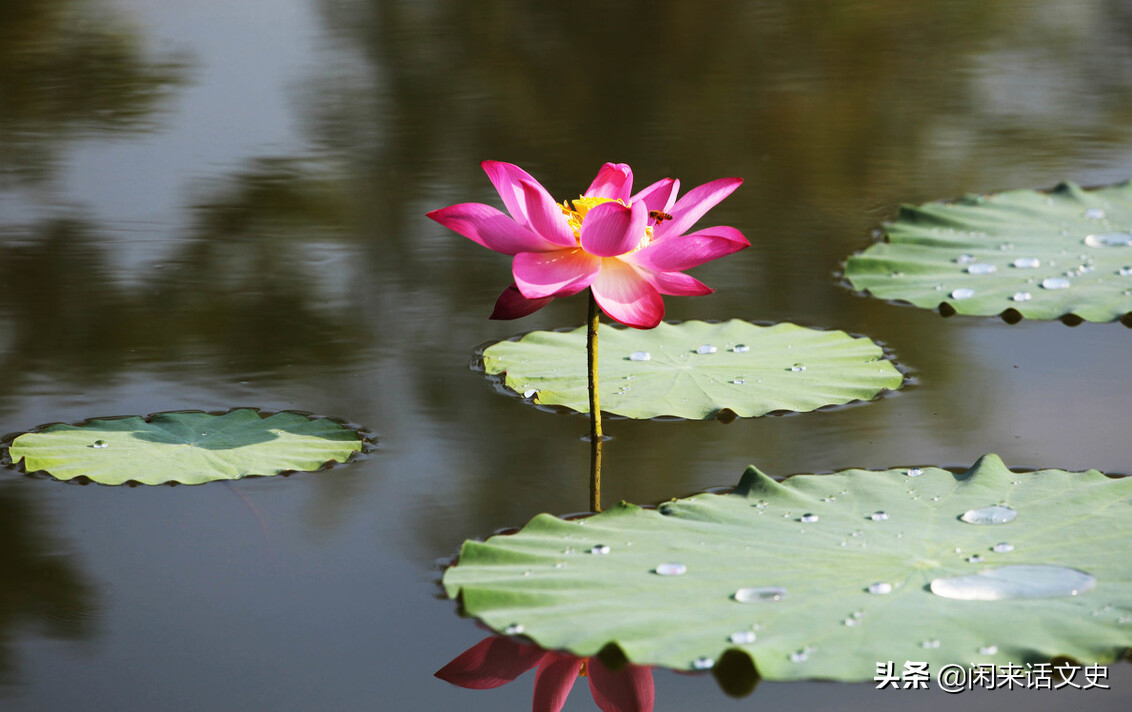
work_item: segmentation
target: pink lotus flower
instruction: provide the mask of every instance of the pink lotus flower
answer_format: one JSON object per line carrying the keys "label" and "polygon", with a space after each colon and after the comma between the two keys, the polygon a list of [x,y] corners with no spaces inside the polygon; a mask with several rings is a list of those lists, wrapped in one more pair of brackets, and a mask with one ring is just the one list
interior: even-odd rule
{"label": "pink lotus flower", "polygon": [[436,677],[458,686],[471,689],[491,689],[510,682],[532,667],[538,666],[532,708],[534,712],[558,712],[563,706],[575,680],[580,675],[588,675],[592,697],[603,712],[652,712],[654,700],[654,689],[651,668],[629,665],[618,671],[610,671],[596,658],[585,659],[567,654],[546,651],[533,645],[520,643],[507,637],[490,636],[466,651],[435,673]]}
{"label": "pink lotus flower", "polygon": [[732,193],[743,181],[738,178],[723,178],[698,186],[677,200],[679,181],[665,178],[632,195],[633,173],[627,164],[606,163],[585,193],[575,200],[556,203],[543,186],[516,165],[486,160],[482,165],[511,216],[480,203],[462,203],[428,213],[428,217],[490,249],[513,256],[513,283],[500,295],[491,318],[514,319],[534,312],[556,297],[569,296],[590,288],[600,308],[614,320],[635,328],[653,328],[662,320],[664,309],[661,295],[704,295],[715,291],[682,271],[750,246],[745,237],[733,227],[713,227],[685,234],[707,211]]}

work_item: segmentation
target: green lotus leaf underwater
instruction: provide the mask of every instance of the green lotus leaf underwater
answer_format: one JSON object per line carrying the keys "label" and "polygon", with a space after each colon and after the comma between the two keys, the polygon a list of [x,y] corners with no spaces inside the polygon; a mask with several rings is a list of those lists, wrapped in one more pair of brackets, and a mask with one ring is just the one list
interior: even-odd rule
{"label": "green lotus leaf underwater", "polygon": [[[599,333],[599,373],[601,408],[604,413],[638,419],[668,416],[690,419],[708,419],[728,411],[745,418],[781,411],[806,412],[828,406],[873,399],[885,391],[899,389],[904,377],[874,341],[842,332],[812,329],[786,323],[762,326],[739,320],[717,323],[690,321],[677,324],[663,323],[651,330],[623,329],[602,324]],[[518,339],[497,342],[483,350],[483,367],[488,376],[501,377],[505,386],[536,404],[561,406],[585,413],[589,412],[585,327],[566,332],[534,331]]]}
{"label": "green lotus leaf underwater", "polygon": [[329,418],[312,417],[287,411],[264,415],[252,409],[239,409],[218,415],[199,412],[171,412],[142,417],[94,419],[76,425],[56,424],[17,436],[9,446],[9,458],[29,472],[43,471],[62,481],[82,476],[100,484],[117,485],[132,482],[153,485],[169,483],[193,484],[255,476],[270,476],[285,472],[318,470],[329,462],[345,462],[366,443],[358,431]]}
{"label": "green lotus leaf underwater", "polygon": [[925,661],[933,673],[948,664],[1021,665],[1065,657],[1088,664],[1112,663],[1132,644],[1132,562],[1125,553],[1132,530],[1132,478],[1109,478],[1099,472],[1011,472],[996,455],[987,455],[962,474],[930,467],[793,476],[779,482],[751,467],[732,494],[699,494],[648,509],[625,503],[588,518],[570,521],[540,514],[518,532],[464,543],[458,562],[446,570],[442,582],[448,596],[460,600],[462,610],[501,634],[522,634],[544,648],[682,670],[714,670],[726,689],[748,689],[755,681],[727,679],[743,672],[769,680],[826,679],[845,681],[872,680],[879,661]]}
{"label": "green lotus leaf underwater", "polygon": [[845,276],[852,287],[878,298],[964,315],[1001,315],[1010,322],[1024,317],[1029,319],[1103,322],[1119,320],[1132,324],[1132,182],[1088,190],[1067,182],[1050,192],[1018,190],[988,196],[972,195],[954,202],[935,202],[902,208],[896,221],[885,226],[885,239],[846,260]]}

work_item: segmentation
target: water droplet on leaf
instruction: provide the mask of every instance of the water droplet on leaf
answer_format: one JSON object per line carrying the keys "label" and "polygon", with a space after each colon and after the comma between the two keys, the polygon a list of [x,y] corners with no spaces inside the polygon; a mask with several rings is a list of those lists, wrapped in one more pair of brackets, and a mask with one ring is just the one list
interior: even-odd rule
{"label": "water droplet on leaf", "polygon": [[606,555],[610,553],[611,549],[608,545],[595,545],[590,551],[591,554],[598,555]]}
{"label": "water droplet on leaf", "polygon": [[1075,596],[1090,590],[1096,585],[1096,578],[1083,571],[1066,567],[1050,565],[1017,565],[992,568],[970,575],[934,579],[929,586],[932,593],[948,599],[986,601],[1009,599],[1024,599]]}
{"label": "water droplet on leaf", "polygon": [[751,631],[738,631],[730,635],[730,641],[734,644],[741,645],[754,643],[757,637],[755,632]]}
{"label": "water droplet on leaf", "polygon": [[992,549],[995,553],[1008,553],[1013,551],[1015,547],[1011,544],[1007,542],[1002,542],[993,546]]}
{"label": "water droplet on leaf", "polygon": [[1012,264],[1015,268],[1026,269],[1033,268],[1037,268],[1041,266],[1041,262],[1040,259],[1032,257],[1022,257],[1014,260]]}
{"label": "water droplet on leaf", "polygon": [[787,589],[781,587],[768,586],[764,587],[758,587],[740,588],[733,595],[734,600],[743,603],[779,601],[787,595]]}
{"label": "water droplet on leaf", "polygon": [[819,516],[815,514],[810,513],[806,513],[800,517],[800,521],[804,523],[811,523],[819,521]]}
{"label": "water droplet on leaf", "polygon": [[878,594],[882,595],[891,593],[893,589],[892,584],[887,582],[876,582],[867,587],[867,591],[871,594]]}
{"label": "water droplet on leaf", "polygon": [[1051,277],[1042,280],[1041,284],[1042,288],[1049,290],[1067,289],[1072,285],[1068,278],[1061,277]]}
{"label": "water droplet on leaf", "polygon": [[644,351],[637,351],[631,353],[628,358],[632,361],[647,361],[651,360],[651,353]]}
{"label": "water droplet on leaf", "polygon": [[961,515],[960,519],[965,522],[972,524],[983,525],[992,525],[1005,524],[1014,521],[1017,517],[1017,511],[1009,507],[1002,505],[991,505],[991,506],[968,510]]}
{"label": "water droplet on leaf", "polygon": [[103,449],[108,447],[108,443],[102,440],[97,440],[93,443],[93,447],[97,449]]}
{"label": "water droplet on leaf", "polygon": [[1108,232],[1110,233],[1092,234],[1086,236],[1083,241],[1086,245],[1094,248],[1127,247],[1132,245],[1132,233],[1126,232]]}
{"label": "water droplet on leaf", "polygon": [[873,521],[883,521],[889,519],[889,515],[883,511],[876,511],[869,515],[869,518]]}
{"label": "water droplet on leaf", "polygon": [[687,570],[686,566],[680,563],[662,563],[656,567],[655,572],[656,574],[666,576],[677,576],[685,574]]}
{"label": "water droplet on leaf", "polygon": [[713,345],[709,344],[703,344],[697,348],[696,352],[699,354],[712,354],[717,352],[717,348]]}
{"label": "water droplet on leaf", "polygon": [[975,263],[968,266],[966,270],[968,274],[979,275],[983,275],[995,273],[997,269],[995,265],[987,263]]}

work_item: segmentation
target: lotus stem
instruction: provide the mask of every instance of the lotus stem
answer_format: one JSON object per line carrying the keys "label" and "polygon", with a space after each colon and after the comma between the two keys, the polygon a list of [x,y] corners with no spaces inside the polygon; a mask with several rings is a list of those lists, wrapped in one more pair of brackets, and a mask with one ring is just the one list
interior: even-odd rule
{"label": "lotus stem", "polygon": [[591,461],[590,496],[590,509],[594,512],[601,512],[600,486],[601,482],[602,433],[599,397],[598,368],[598,331],[600,320],[600,310],[591,289],[589,293],[589,309],[587,335],[587,356],[590,423]]}

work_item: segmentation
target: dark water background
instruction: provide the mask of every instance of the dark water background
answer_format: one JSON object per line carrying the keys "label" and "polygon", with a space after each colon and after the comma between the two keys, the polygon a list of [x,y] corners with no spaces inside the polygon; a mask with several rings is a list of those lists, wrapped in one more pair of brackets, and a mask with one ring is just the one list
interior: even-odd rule
{"label": "dark water background", "polygon": [[[475,345],[525,331],[581,324],[585,302],[569,298],[517,323],[485,319],[508,277],[508,261],[428,221],[424,212],[460,201],[499,202],[477,164],[487,157],[521,164],[560,198],[579,193],[605,160],[631,162],[641,184],[669,174],[689,186],[732,174],[747,182],[710,217],[743,230],[753,247],[695,271],[718,294],[698,299],[667,298],[668,318],[780,320],[869,334],[891,347],[919,384],[875,404],[793,417],[702,423],[611,422],[604,499],[647,503],[735,482],[750,462],[773,474],[918,464],[966,465],[992,451],[1014,466],[1132,472],[1127,432],[1129,330],[1118,324],[1079,325],[953,318],[856,297],[838,285],[835,271],[900,204],[989,190],[1116,182],[1132,175],[1132,4],[1124,0],[726,1],[685,2],[466,0],[0,0],[0,432],[96,416],[251,406],[335,415],[375,429],[382,445],[369,459],[328,472],[197,487],[80,487],[8,473],[0,477],[0,708],[16,710],[527,710],[533,675],[493,692],[464,691],[433,679],[432,672],[484,635],[437,595],[435,560],[498,528],[587,507],[586,420],[539,412],[498,394],[468,366]],[[1132,667],[1113,666],[1109,691],[940,694],[825,683],[763,684],[745,700],[724,698],[710,678],[656,673],[658,709],[1113,709],[1132,707]],[[565,709],[595,709],[581,683]]]}

